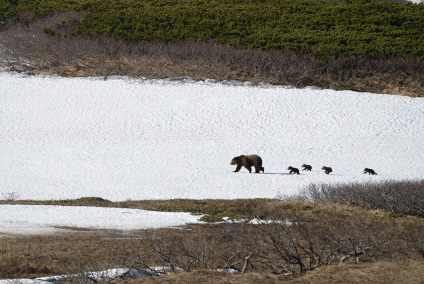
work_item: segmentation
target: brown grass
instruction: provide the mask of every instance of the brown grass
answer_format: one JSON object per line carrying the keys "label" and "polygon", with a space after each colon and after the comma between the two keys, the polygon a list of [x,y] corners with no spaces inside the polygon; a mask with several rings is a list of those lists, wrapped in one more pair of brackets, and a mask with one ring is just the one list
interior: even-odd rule
{"label": "brown grass", "polygon": [[237,199],[231,200],[209,199],[200,200],[186,199],[158,200],[137,200],[117,202],[113,202],[97,197],[86,197],[78,199],[66,200],[0,200],[0,204],[41,205],[72,206],[89,206],[140,209],[147,210],[169,212],[187,212],[205,215],[202,220],[208,222],[215,222],[222,221],[224,216],[231,219],[252,218],[252,211],[258,217],[264,219],[270,218],[272,214],[284,212],[290,213],[297,212],[309,217],[319,218],[323,215],[336,212],[342,213],[347,216],[352,215],[358,216],[363,215],[369,216],[373,215],[379,218],[390,217],[390,213],[382,210],[369,210],[342,204],[332,203],[325,204],[299,200],[271,199]]}
{"label": "brown grass", "polygon": [[350,283],[354,284],[369,283],[383,284],[392,283],[424,283],[424,276],[423,261],[416,261],[398,262],[394,261],[390,262],[385,261],[371,264],[347,265],[342,265],[325,267],[317,271],[308,273],[304,276],[289,282],[290,283],[324,283]]}
{"label": "brown grass", "polygon": [[379,284],[384,284],[395,283],[400,284],[404,283],[417,284],[424,283],[424,276],[423,261],[411,261],[406,263],[398,262],[382,262],[364,265],[355,265],[351,264],[326,267],[317,271],[310,272],[305,275],[294,277],[264,273],[252,273],[228,275],[223,273],[207,271],[197,271],[189,273],[179,273],[174,275],[163,277],[157,277],[147,280],[142,280],[120,281],[117,283],[149,283],[156,284],[179,283],[206,283],[225,284],[236,283],[253,284],[262,283],[271,284],[283,282],[289,284],[293,283],[316,284],[341,283],[352,284],[372,283]]}
{"label": "brown grass", "polygon": [[[267,283],[269,284],[285,282],[292,277],[287,277],[280,275],[271,274],[267,273],[249,273],[242,275],[231,274],[218,272],[208,271],[204,271],[201,270],[188,273],[180,273],[164,277],[155,277],[151,279],[145,280],[140,281],[142,283],[162,284],[173,283],[183,284],[188,283],[212,283],[221,284],[243,283],[248,284]],[[121,282],[126,283],[134,283],[139,281],[123,281]]]}
{"label": "brown grass", "polygon": [[82,232],[50,236],[26,236],[6,237],[0,238],[0,246],[1,250],[0,259],[0,278],[27,277],[38,277],[100,270],[107,268],[122,267],[122,258],[136,252],[145,250],[139,240],[140,235],[135,233],[107,232],[100,232],[95,233],[91,232],[87,233]]}

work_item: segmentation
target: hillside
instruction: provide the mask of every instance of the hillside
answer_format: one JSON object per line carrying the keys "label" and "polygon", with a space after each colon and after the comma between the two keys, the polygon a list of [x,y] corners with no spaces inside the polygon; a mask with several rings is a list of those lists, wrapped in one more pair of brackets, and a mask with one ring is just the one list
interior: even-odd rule
{"label": "hillside", "polygon": [[44,32],[52,36],[104,36],[128,42],[150,41],[173,42],[190,39],[211,40],[240,48],[250,48],[264,50],[279,50],[309,53],[316,57],[320,57],[337,54],[387,57],[404,55],[418,57],[424,56],[424,5],[368,0],[340,1],[307,1],[303,0],[261,1],[256,0],[242,1],[171,1],[167,0],[155,1],[148,0],[140,1],[129,0],[121,1],[99,1],[95,0],[73,1],[30,1],[20,0],[4,4],[3,12],[0,16],[0,21],[32,21],[54,13],[69,11],[77,11],[81,13],[81,17],[77,19],[69,19],[53,26],[46,26]]}
{"label": "hillside", "polygon": [[[424,144],[424,4],[400,3],[369,0],[203,0],[0,0],[0,279],[0,283],[126,283],[421,283],[423,278],[424,234]],[[242,154],[258,154],[263,158],[264,173],[250,173],[245,167],[235,174],[236,165],[230,165],[231,158]],[[320,169],[323,165],[332,167],[334,171],[327,175]],[[289,174],[288,166],[300,168],[300,174]],[[375,169],[376,175],[364,174],[364,167]],[[312,164],[312,171],[301,171],[302,164]]]}
{"label": "hillside", "polygon": [[191,1],[96,1],[92,0],[76,1],[23,1],[1,2],[0,17],[1,26],[0,51],[1,65],[8,70],[23,72],[58,74],[66,76],[100,76],[121,75],[152,78],[187,77],[198,79],[237,80],[303,87],[314,86],[325,88],[420,96],[424,95],[424,17],[424,4],[400,3],[368,0],[342,1]]}

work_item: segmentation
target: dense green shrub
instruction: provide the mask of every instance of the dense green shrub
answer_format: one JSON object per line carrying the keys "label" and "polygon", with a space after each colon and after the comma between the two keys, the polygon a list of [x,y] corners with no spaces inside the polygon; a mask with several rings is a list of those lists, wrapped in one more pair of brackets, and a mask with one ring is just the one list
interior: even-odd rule
{"label": "dense green shrub", "polygon": [[182,0],[122,0],[118,1],[108,0],[41,0],[32,1],[26,0],[0,0],[0,19],[17,19],[22,11],[32,11],[34,19],[42,18],[52,13],[73,10],[85,12],[83,17],[69,32],[75,35],[95,37],[100,35],[131,42],[150,41],[175,42],[188,39],[212,40],[232,46],[265,50],[286,50],[313,54],[317,58],[335,54],[380,56],[387,57],[408,55],[414,57],[424,57],[424,4],[399,3],[369,0],[324,1],[298,0],[194,0],[190,1]]}

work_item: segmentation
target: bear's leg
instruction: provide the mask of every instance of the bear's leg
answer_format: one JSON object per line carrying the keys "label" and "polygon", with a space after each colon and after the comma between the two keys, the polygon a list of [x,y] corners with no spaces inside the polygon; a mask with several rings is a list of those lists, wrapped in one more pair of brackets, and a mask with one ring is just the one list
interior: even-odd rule
{"label": "bear's leg", "polygon": [[251,166],[246,166],[246,167],[249,171],[250,174],[252,171]]}
{"label": "bear's leg", "polygon": [[242,166],[243,165],[237,165],[237,166],[234,172],[236,172],[240,171],[240,170]]}

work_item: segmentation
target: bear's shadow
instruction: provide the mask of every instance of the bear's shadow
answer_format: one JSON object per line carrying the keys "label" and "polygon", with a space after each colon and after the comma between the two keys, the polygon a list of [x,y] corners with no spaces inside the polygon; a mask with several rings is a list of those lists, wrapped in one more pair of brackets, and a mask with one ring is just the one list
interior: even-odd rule
{"label": "bear's shadow", "polygon": [[[291,175],[287,173],[273,172],[266,172],[264,173],[260,173],[258,174],[264,175]],[[251,172],[253,173],[245,172],[238,172],[236,173],[251,174],[256,174],[258,173]]]}
{"label": "bear's shadow", "polygon": [[289,173],[285,173],[275,172],[268,172],[270,173],[266,172],[268,173],[263,173],[261,174],[270,175],[291,175]]}

